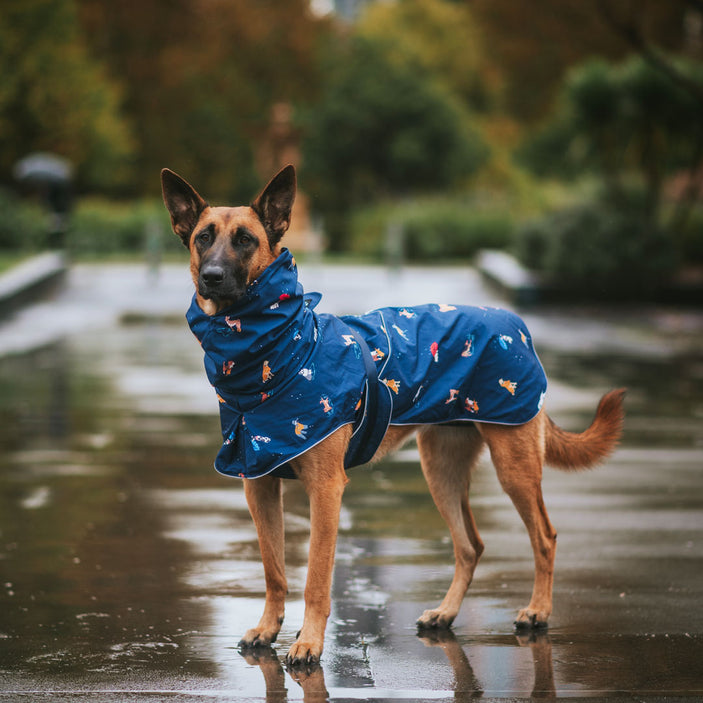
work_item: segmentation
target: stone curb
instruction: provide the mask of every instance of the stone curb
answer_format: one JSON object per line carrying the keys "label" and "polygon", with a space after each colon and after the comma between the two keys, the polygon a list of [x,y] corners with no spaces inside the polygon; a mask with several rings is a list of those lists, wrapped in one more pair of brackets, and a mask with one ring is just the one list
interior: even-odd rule
{"label": "stone curb", "polygon": [[484,280],[515,305],[533,305],[544,300],[545,287],[534,273],[524,268],[515,257],[501,250],[482,250],[476,256],[475,265]]}
{"label": "stone curb", "polygon": [[67,260],[63,253],[54,251],[35,256],[19,264],[0,276],[0,318],[6,317],[19,308],[30,302],[35,302],[50,295],[63,280],[68,270]]}
{"label": "stone curb", "polygon": [[[592,300],[587,296],[580,298],[574,296],[573,291],[564,290],[542,279],[538,274],[523,267],[515,257],[501,250],[482,250],[476,255],[475,265],[483,279],[514,305],[519,306],[570,302],[583,303]],[[693,271],[688,274],[681,274],[669,283],[658,288],[650,298],[646,298],[643,302],[684,306],[700,306],[703,302],[703,271]]]}

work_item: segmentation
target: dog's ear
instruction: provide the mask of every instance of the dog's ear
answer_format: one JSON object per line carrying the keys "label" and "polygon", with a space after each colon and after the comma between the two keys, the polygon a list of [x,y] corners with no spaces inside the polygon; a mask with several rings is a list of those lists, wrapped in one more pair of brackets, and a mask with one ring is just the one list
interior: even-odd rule
{"label": "dog's ear", "polygon": [[266,231],[271,249],[275,247],[290,226],[291,212],[296,193],[296,178],[295,169],[291,164],[283,168],[271,181],[251,205],[263,224]]}
{"label": "dog's ear", "polygon": [[188,248],[191,234],[203,210],[208,207],[208,203],[196,192],[194,188],[178,175],[168,169],[164,168],[161,173],[163,200],[170,214],[173,230],[181,239],[184,245]]}

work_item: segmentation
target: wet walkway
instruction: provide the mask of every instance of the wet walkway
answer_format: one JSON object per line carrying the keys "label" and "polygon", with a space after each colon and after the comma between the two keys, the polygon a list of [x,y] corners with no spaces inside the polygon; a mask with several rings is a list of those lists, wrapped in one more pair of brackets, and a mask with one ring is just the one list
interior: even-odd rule
{"label": "wet walkway", "polygon": [[[34,306],[0,325],[0,700],[55,701],[247,700],[260,701],[513,699],[562,696],[637,701],[703,697],[703,313],[665,309],[534,309],[524,313],[550,378],[548,408],[559,423],[576,430],[589,422],[599,394],[611,387],[628,385],[626,436],[620,451],[599,470],[575,474],[545,471],[545,501],[559,534],[553,615],[549,631],[538,637],[517,637],[511,628],[515,612],[529,600],[533,561],[525,530],[485,458],[472,486],[474,512],[487,549],[451,635],[419,638],[413,625],[418,614],[441,599],[452,574],[452,545],[427,493],[412,446],[381,466],[354,470],[344,501],[331,615],[322,666],[306,672],[286,672],[280,663],[301,622],[308,525],[306,503],[297,483],[288,484],[286,500],[289,597],[286,621],[276,648],[254,660],[237,652],[238,638],[259,618],[265,583],[240,483],[218,476],[211,467],[218,442],[217,406],[203,373],[200,352],[182,317],[191,296],[186,263],[153,274],[134,266],[76,266],[65,291],[53,303]],[[320,309],[336,313],[361,312],[377,305],[434,302],[498,303],[472,270],[409,269],[393,274],[379,268],[300,266],[305,289],[325,292]]]}

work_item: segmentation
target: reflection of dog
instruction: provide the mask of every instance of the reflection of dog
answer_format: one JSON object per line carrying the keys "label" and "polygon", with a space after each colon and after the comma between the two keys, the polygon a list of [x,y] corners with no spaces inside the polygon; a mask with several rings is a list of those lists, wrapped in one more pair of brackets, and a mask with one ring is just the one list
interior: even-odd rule
{"label": "reflection of dog", "polygon": [[[429,647],[440,647],[444,652],[453,671],[455,684],[455,699],[462,697],[468,699],[480,698],[484,694],[481,683],[475,675],[466,653],[453,633],[447,630],[439,631],[422,631],[419,636],[422,642]],[[556,695],[553,668],[552,647],[548,633],[538,630],[516,636],[519,646],[531,648],[533,663],[533,681],[531,697],[553,699]],[[527,684],[520,680],[528,673],[521,668],[518,674],[520,688]]]}
{"label": "reflection of dog", "polygon": [[[410,394],[412,408],[435,394],[443,408],[468,413],[460,424],[390,424],[375,457],[382,456],[416,433],[424,474],[437,507],[448,524],[453,541],[456,562],[454,579],[441,605],[422,614],[417,625],[426,628],[447,628],[453,623],[484,547],[473,519],[468,500],[470,472],[484,443],[488,446],[501,483],[527,527],[535,558],[535,580],[531,603],[517,615],[517,626],[534,627],[546,624],[552,608],[552,584],[556,534],[548,518],[540,490],[543,461],[567,470],[592,466],[613,451],[622,430],[622,391],[610,391],[600,402],[593,424],[581,435],[560,430],[535,401],[532,419],[513,426],[471,420],[469,396],[482,411],[491,403],[463,389],[457,403],[444,404],[446,389],[423,381],[420,387],[382,377],[395,403],[399,393]],[[247,324],[257,326],[258,316],[243,317],[252,300],[266,298],[265,273],[285,265],[289,275],[295,265],[279,244],[288,227],[295,193],[295,172],[287,166],[274,178],[250,207],[210,207],[188,183],[167,169],[162,172],[163,195],[175,231],[190,250],[190,270],[197,290],[193,310],[195,325],[206,325],[232,306],[238,322],[232,335],[230,322],[218,327],[215,339],[240,341],[248,332]],[[293,664],[316,661],[321,655],[330,602],[332,571],[342,493],[347,480],[344,462],[353,429],[347,422],[289,459],[289,465],[308,493],[311,507],[311,532],[303,625],[286,658]],[[267,646],[276,640],[283,620],[286,589],[281,479],[271,473],[244,481],[245,493],[258,534],[267,588],[265,606],[260,622],[241,639],[242,647]],[[283,377],[275,364],[276,347],[259,359],[250,346],[235,368],[251,365],[266,384],[266,393],[256,388],[240,399],[219,388],[222,413],[231,406],[252,407],[258,403],[279,413],[287,406],[276,400],[277,384],[285,385],[327,382],[330,401],[345,376],[343,363],[362,365],[359,342],[354,337],[347,346],[336,337],[309,328],[310,340],[299,325],[283,331],[301,344],[323,345],[324,353],[316,357],[315,375],[299,365],[294,372],[297,381]],[[314,422],[294,405],[288,417],[278,417],[263,434],[270,436],[294,425],[293,441],[313,441]],[[294,287],[283,296],[272,290],[274,302],[261,313],[278,319],[288,310],[304,310]],[[455,359],[471,364],[482,356],[477,339],[461,329],[463,336],[454,340]],[[237,432],[258,432],[243,409],[239,423],[232,421],[226,443],[228,451],[237,446]],[[522,354],[531,343],[521,327],[501,342]],[[504,383],[508,401],[531,382],[522,377]],[[322,413],[317,392],[315,410],[326,419],[341,422],[342,404],[335,399],[336,413]],[[406,330],[397,325],[396,342],[406,350],[414,344]],[[337,377],[324,380],[322,368],[332,356]],[[403,326],[422,318],[405,310],[396,318]],[[460,319],[461,313],[455,306],[442,305],[437,312]],[[272,441],[256,452],[257,459],[276,443]],[[427,347],[415,346],[419,362]],[[496,354],[500,355],[500,340],[494,336]],[[359,407],[358,391],[349,407]],[[250,442],[241,442],[244,459]],[[223,368],[220,356],[212,373]],[[538,362],[533,373],[544,377]],[[345,355],[347,349],[356,352],[356,357]],[[452,361],[448,350],[441,356]],[[450,346],[443,336],[443,350]],[[387,349],[385,363],[393,356]],[[430,360],[432,369],[442,366]],[[234,372],[226,380],[239,378]]]}

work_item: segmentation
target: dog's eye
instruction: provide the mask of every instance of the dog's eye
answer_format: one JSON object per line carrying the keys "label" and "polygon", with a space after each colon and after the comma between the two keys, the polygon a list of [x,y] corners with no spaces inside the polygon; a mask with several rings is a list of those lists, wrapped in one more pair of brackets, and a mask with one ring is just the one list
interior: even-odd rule
{"label": "dog's eye", "polygon": [[245,233],[239,235],[238,241],[239,243],[244,245],[248,244],[252,241],[252,237],[249,235]]}
{"label": "dog's eye", "polygon": [[197,239],[199,243],[204,244],[208,244],[211,240],[211,233],[207,230],[205,230],[198,235]]}

